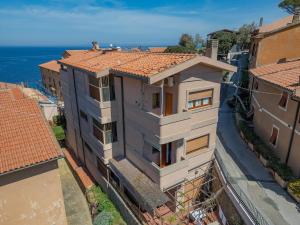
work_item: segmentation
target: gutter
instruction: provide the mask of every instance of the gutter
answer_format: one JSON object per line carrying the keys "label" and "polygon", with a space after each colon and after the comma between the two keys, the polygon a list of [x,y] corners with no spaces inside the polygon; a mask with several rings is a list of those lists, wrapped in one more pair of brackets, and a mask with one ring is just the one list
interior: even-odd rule
{"label": "gutter", "polygon": [[288,163],[292,147],[292,146],[294,139],[296,126],[297,124],[298,116],[300,109],[300,101],[293,100],[297,102],[298,102],[297,108],[296,111],[295,119],[294,120],[292,132],[290,140],[287,154],[285,162],[287,166],[288,164]]}
{"label": "gutter", "polygon": [[17,172],[30,168],[45,164],[50,162],[58,160],[65,157],[63,156],[65,155],[59,155],[59,156],[52,158],[48,160],[39,162],[34,164],[32,164],[22,167],[12,170],[7,171],[3,173],[0,173],[0,177],[6,175],[16,172]]}

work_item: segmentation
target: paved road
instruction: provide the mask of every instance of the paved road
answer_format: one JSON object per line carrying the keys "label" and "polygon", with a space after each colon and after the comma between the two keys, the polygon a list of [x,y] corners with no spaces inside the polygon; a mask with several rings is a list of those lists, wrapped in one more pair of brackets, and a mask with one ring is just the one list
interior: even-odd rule
{"label": "paved road", "polygon": [[59,169],[61,180],[64,199],[65,208],[67,217],[68,225],[92,225],[92,222],[87,202],[85,197],[75,179],[72,173],[65,160],[61,159],[59,162]]}
{"label": "paved road", "polygon": [[[273,179],[268,173],[266,169],[263,167],[255,156],[254,153],[247,149],[247,147],[241,138],[235,125],[232,111],[224,101],[223,102],[219,115],[218,132],[222,143],[217,141],[217,149],[226,165],[226,168],[234,179],[236,183],[244,192],[263,216],[270,224],[279,225],[300,225],[300,214],[297,210],[297,205],[292,199]],[[233,92],[225,89],[225,93],[229,94]]]}

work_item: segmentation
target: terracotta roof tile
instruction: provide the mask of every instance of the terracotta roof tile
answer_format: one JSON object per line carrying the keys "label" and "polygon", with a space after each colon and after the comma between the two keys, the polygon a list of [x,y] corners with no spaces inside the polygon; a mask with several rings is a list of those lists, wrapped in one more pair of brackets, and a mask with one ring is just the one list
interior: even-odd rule
{"label": "terracotta roof tile", "polygon": [[52,60],[52,61],[47,62],[39,65],[39,67],[44,68],[49,70],[54,71],[59,73],[60,71],[60,66],[56,60]]}
{"label": "terracotta roof tile", "polygon": [[116,52],[118,51],[106,52],[104,53],[100,51],[89,51],[89,52],[81,54],[76,55],[65,59],[59,60],[59,62],[69,65],[73,66],[93,72],[99,72],[108,69],[112,69],[124,72],[132,73],[137,75],[146,76],[150,76],[161,71],[188,60],[195,57],[195,54],[177,54],[157,53],[135,52]]}
{"label": "terracotta roof tile", "polygon": [[25,98],[23,94],[19,88],[15,88],[13,89],[0,91],[0,116],[1,120],[0,125],[0,173],[3,173],[14,170],[59,157],[61,154],[58,145],[45,120],[40,109],[35,100],[29,98]]}
{"label": "terracotta roof tile", "polygon": [[162,53],[168,48],[164,47],[150,47],[149,50],[150,52],[157,53]]}
{"label": "terracotta roof tile", "polygon": [[250,71],[254,76],[258,78],[279,86],[291,91],[295,91],[296,89],[300,88],[299,80],[300,74],[300,60],[296,60],[288,62],[275,64],[274,64],[258,67],[254,69],[250,70]]}
{"label": "terracotta roof tile", "polygon": [[291,15],[292,16],[288,16],[274,22],[273,23],[264,25],[259,28],[259,33],[264,33],[269,32],[282,28],[286,26],[290,23],[292,22],[293,16]]}

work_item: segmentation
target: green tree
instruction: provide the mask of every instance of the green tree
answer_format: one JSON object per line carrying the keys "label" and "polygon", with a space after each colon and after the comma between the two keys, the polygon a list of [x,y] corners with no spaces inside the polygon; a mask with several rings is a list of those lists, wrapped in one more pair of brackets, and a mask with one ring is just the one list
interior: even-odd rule
{"label": "green tree", "polygon": [[237,36],[237,42],[240,46],[242,50],[248,49],[250,48],[251,40],[251,36],[253,32],[256,28],[256,26],[254,22],[250,24],[245,24],[239,28]]}
{"label": "green tree", "polygon": [[236,33],[234,33],[223,31],[219,31],[221,32],[217,32],[210,38],[219,40],[219,45],[218,54],[227,55],[229,51],[232,47],[235,43],[236,45],[237,38]]}
{"label": "green tree", "polygon": [[179,45],[185,47],[190,48],[194,48],[194,41],[192,36],[188,34],[184,33],[186,34],[182,34],[179,41]]}
{"label": "green tree", "polygon": [[290,14],[295,14],[297,7],[299,11],[300,5],[300,0],[284,0],[280,2],[278,6],[283,9],[287,11]]}

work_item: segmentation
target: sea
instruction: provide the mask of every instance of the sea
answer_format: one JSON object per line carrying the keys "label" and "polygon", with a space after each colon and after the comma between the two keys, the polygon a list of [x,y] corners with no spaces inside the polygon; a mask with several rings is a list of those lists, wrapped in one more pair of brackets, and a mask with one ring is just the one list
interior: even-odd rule
{"label": "sea", "polygon": [[[56,59],[57,60],[61,58],[63,53],[65,50],[84,49],[88,49],[91,47],[83,46],[79,47],[69,46],[62,47],[0,47],[0,82],[5,82],[21,84],[22,83],[27,86],[39,89],[41,88],[41,78],[40,71],[38,65],[45,62]],[[136,46],[126,45],[120,47],[127,49]],[[147,46],[143,46],[143,48],[147,48]]]}

